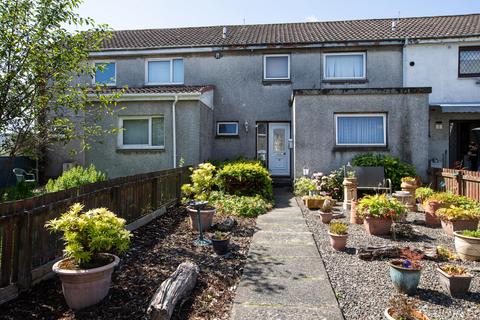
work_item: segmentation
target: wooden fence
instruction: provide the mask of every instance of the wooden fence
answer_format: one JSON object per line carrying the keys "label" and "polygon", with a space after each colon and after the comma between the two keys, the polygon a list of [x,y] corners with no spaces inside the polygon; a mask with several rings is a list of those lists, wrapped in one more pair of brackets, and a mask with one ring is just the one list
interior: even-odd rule
{"label": "wooden fence", "polygon": [[435,190],[449,191],[455,194],[467,196],[473,199],[480,201],[480,172],[463,170],[459,170],[443,168],[444,169],[436,169],[433,173],[432,185]]}
{"label": "wooden fence", "polygon": [[78,202],[84,204],[86,209],[101,207],[107,207],[129,223],[133,222],[158,209],[176,203],[180,198],[180,186],[189,180],[189,172],[187,167],[117,178],[80,187],[13,202],[0,203],[0,304],[17,296],[19,290],[27,289],[35,282],[39,280],[51,266],[52,262],[58,259],[62,254],[63,244],[59,236],[46,231],[44,226],[47,221],[60,215],[72,204]]}

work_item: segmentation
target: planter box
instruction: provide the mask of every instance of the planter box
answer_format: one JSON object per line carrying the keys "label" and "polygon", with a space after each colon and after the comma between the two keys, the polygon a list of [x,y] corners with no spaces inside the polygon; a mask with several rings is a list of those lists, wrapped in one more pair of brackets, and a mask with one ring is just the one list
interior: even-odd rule
{"label": "planter box", "polygon": [[366,217],[363,222],[364,224],[365,229],[369,235],[389,235],[390,233],[390,229],[392,224],[392,220],[388,218],[378,218]]}
{"label": "planter box", "polygon": [[439,281],[443,288],[453,297],[457,297],[462,296],[468,293],[472,278],[474,278],[470,274],[462,275],[458,275],[454,276],[450,275],[439,268],[436,268],[439,277]]}
{"label": "planter box", "polygon": [[325,200],[323,199],[312,199],[306,198],[306,205],[308,209],[319,209],[322,207]]}
{"label": "planter box", "polygon": [[454,236],[454,232],[456,231],[469,230],[477,230],[478,225],[479,223],[479,219],[470,219],[468,220],[457,220],[453,221],[445,220],[441,220],[441,224],[443,229],[447,235],[452,236]]}
{"label": "planter box", "polygon": [[473,261],[480,261],[480,238],[477,238],[460,235],[458,232],[454,232],[455,240],[455,249],[457,253],[462,260]]}

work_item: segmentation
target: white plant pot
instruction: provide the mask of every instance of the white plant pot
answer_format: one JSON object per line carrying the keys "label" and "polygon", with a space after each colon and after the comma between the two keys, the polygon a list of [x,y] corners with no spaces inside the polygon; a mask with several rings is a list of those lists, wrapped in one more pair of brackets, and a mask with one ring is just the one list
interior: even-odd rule
{"label": "white plant pot", "polygon": [[455,248],[457,253],[462,260],[473,261],[480,261],[480,238],[469,237],[462,235],[458,232],[454,232],[455,242]]}

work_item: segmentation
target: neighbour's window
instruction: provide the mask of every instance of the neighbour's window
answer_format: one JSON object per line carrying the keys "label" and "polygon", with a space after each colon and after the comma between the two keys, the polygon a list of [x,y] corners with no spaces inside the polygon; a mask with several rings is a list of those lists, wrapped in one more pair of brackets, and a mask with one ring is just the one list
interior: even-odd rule
{"label": "neighbour's window", "polygon": [[336,144],[339,145],[376,146],[386,146],[386,114],[335,114],[336,130]]}
{"label": "neighbour's window", "polygon": [[159,59],[157,60],[147,60],[146,81],[147,84],[184,84],[184,68],[183,59]]}
{"label": "neighbour's window", "polygon": [[480,77],[480,47],[459,47],[459,77]]}
{"label": "neighbour's window", "polygon": [[95,77],[94,81],[96,84],[105,85],[115,85],[116,83],[116,63],[114,62],[96,62],[95,65]]}
{"label": "neighbour's window", "polygon": [[329,53],[323,55],[324,59],[324,77],[326,80],[333,79],[333,80],[338,79],[366,79],[366,53]]}
{"label": "neighbour's window", "polygon": [[220,136],[237,136],[238,134],[238,122],[217,122],[217,135]]}
{"label": "neighbour's window", "polygon": [[286,80],[290,79],[290,55],[264,55],[264,80]]}
{"label": "neighbour's window", "polygon": [[160,148],[164,148],[165,143],[164,124],[164,116],[141,116],[139,117],[128,117],[120,118],[120,128],[122,128],[119,134],[119,146],[122,148],[151,148],[155,149]]}

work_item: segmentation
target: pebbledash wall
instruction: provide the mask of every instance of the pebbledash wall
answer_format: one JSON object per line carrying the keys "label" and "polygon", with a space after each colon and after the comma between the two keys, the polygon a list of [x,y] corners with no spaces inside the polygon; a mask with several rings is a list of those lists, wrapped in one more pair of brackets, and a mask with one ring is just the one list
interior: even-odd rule
{"label": "pebbledash wall", "polygon": [[[292,103],[292,113],[294,120],[294,137],[295,141],[294,156],[294,170],[296,176],[301,176],[303,167],[306,166],[313,169],[330,170],[336,169],[350,161],[354,155],[360,152],[388,153],[415,165],[418,172],[423,178],[427,178],[428,152],[426,146],[428,142],[428,96],[431,91],[430,88],[386,88],[382,89],[351,89],[301,90],[295,91]],[[386,120],[387,146],[374,147],[336,146],[335,133],[334,114],[339,113],[352,113],[352,112],[375,113],[386,113]]]}

